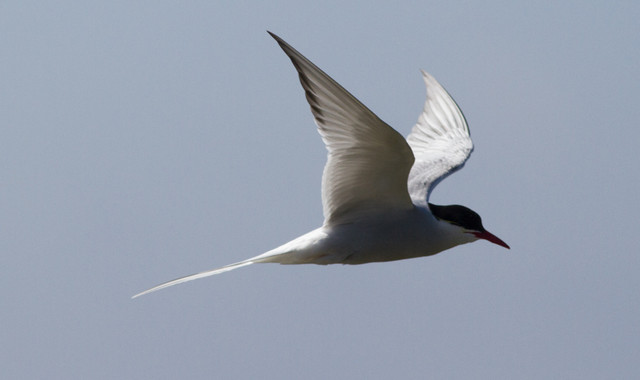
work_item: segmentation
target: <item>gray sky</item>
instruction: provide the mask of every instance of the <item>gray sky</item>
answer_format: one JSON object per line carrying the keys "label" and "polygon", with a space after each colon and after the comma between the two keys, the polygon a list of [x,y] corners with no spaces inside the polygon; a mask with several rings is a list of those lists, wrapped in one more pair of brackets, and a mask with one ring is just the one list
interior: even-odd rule
{"label": "gray sky", "polygon": [[[420,378],[629,378],[640,375],[640,248],[637,237],[640,184],[639,158],[640,6],[638,2],[424,2],[352,2],[342,1],[303,3],[299,1],[243,2],[1,2],[0,7],[0,225],[2,260],[0,267],[0,367],[5,378],[91,379]],[[281,36],[336,79],[387,122],[406,136],[421,111],[425,95],[419,68],[429,71],[452,93],[468,119],[476,149],[464,169],[440,184],[430,199],[437,204],[463,203],[482,215],[485,226],[512,246],[511,252],[486,242],[465,245],[432,257],[363,266],[297,266],[257,265],[164,290],[132,301],[129,296],[165,280],[234,262],[266,251],[322,224],[320,181],[326,155],[292,64],[266,32],[267,28]]]}

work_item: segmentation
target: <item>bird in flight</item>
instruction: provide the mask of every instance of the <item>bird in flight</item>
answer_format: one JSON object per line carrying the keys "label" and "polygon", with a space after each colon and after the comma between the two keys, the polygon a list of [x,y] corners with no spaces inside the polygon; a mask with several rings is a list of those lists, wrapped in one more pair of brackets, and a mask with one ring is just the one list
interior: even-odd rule
{"label": "bird in flight", "polygon": [[432,255],[459,245],[484,239],[508,249],[507,244],[484,228],[479,215],[467,207],[456,205],[436,205],[428,202],[429,196],[435,186],[447,176],[463,167],[473,149],[468,126],[462,112],[447,91],[429,74],[422,71],[427,90],[427,98],[422,112],[407,139],[383,121],[334,80],[277,35],[269,32],[291,60],[297,72],[319,131],[329,153],[322,177],[322,199],[324,222],[322,226],[263,254],[216,269],[210,270],[169,281],[137,294],[133,298],[177,284],[225,272],[256,263],[303,264],[358,264],[399,260]]}

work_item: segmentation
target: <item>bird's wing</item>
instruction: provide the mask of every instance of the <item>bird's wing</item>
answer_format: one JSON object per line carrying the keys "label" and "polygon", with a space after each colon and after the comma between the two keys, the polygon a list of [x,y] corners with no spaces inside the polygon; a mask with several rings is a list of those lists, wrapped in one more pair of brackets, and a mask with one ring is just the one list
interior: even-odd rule
{"label": "bird's wing", "polygon": [[426,204],[433,188],[443,179],[463,166],[473,150],[473,144],[470,136],[469,129],[463,114],[453,99],[443,87],[429,74],[422,71],[423,76],[427,89],[427,97],[423,111],[407,139],[415,157],[415,162],[409,174],[408,188],[412,201],[416,204]]}
{"label": "bird's wing", "polygon": [[357,99],[305,57],[276,35],[270,33],[291,60],[297,71],[322,138],[328,150],[328,160],[324,169],[322,181],[322,197],[325,225],[331,225],[352,222],[367,212],[409,209],[413,207],[407,188],[407,180],[414,158],[410,147],[400,134],[380,119]]}

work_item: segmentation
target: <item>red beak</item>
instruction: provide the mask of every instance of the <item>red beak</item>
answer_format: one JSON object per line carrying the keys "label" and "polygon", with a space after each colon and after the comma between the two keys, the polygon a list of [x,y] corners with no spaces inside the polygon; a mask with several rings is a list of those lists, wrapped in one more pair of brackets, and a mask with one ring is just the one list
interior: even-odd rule
{"label": "red beak", "polygon": [[482,239],[489,241],[495,244],[499,245],[508,249],[510,249],[509,245],[508,245],[503,241],[499,238],[486,230],[482,232],[473,232],[474,235],[479,238]]}

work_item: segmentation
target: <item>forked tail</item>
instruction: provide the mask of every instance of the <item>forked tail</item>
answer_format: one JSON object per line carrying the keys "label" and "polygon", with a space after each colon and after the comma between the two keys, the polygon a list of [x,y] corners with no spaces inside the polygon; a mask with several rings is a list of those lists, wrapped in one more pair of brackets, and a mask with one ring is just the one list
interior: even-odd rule
{"label": "forked tail", "polygon": [[322,247],[317,243],[326,237],[326,233],[323,228],[318,228],[274,249],[260,255],[215,269],[194,274],[163,283],[133,296],[135,298],[162,289],[178,284],[214,275],[229,271],[256,263],[304,264],[314,263],[323,265],[341,262],[341,258],[328,260],[326,255],[324,255]]}
{"label": "forked tail", "polygon": [[250,265],[256,262],[254,258],[247,260],[227,265],[220,268],[215,269],[202,272],[190,275],[169,281],[161,284],[137,294],[132,297],[133,299],[146,294],[178,284],[202,278],[218,274],[236,269],[242,267]]}

